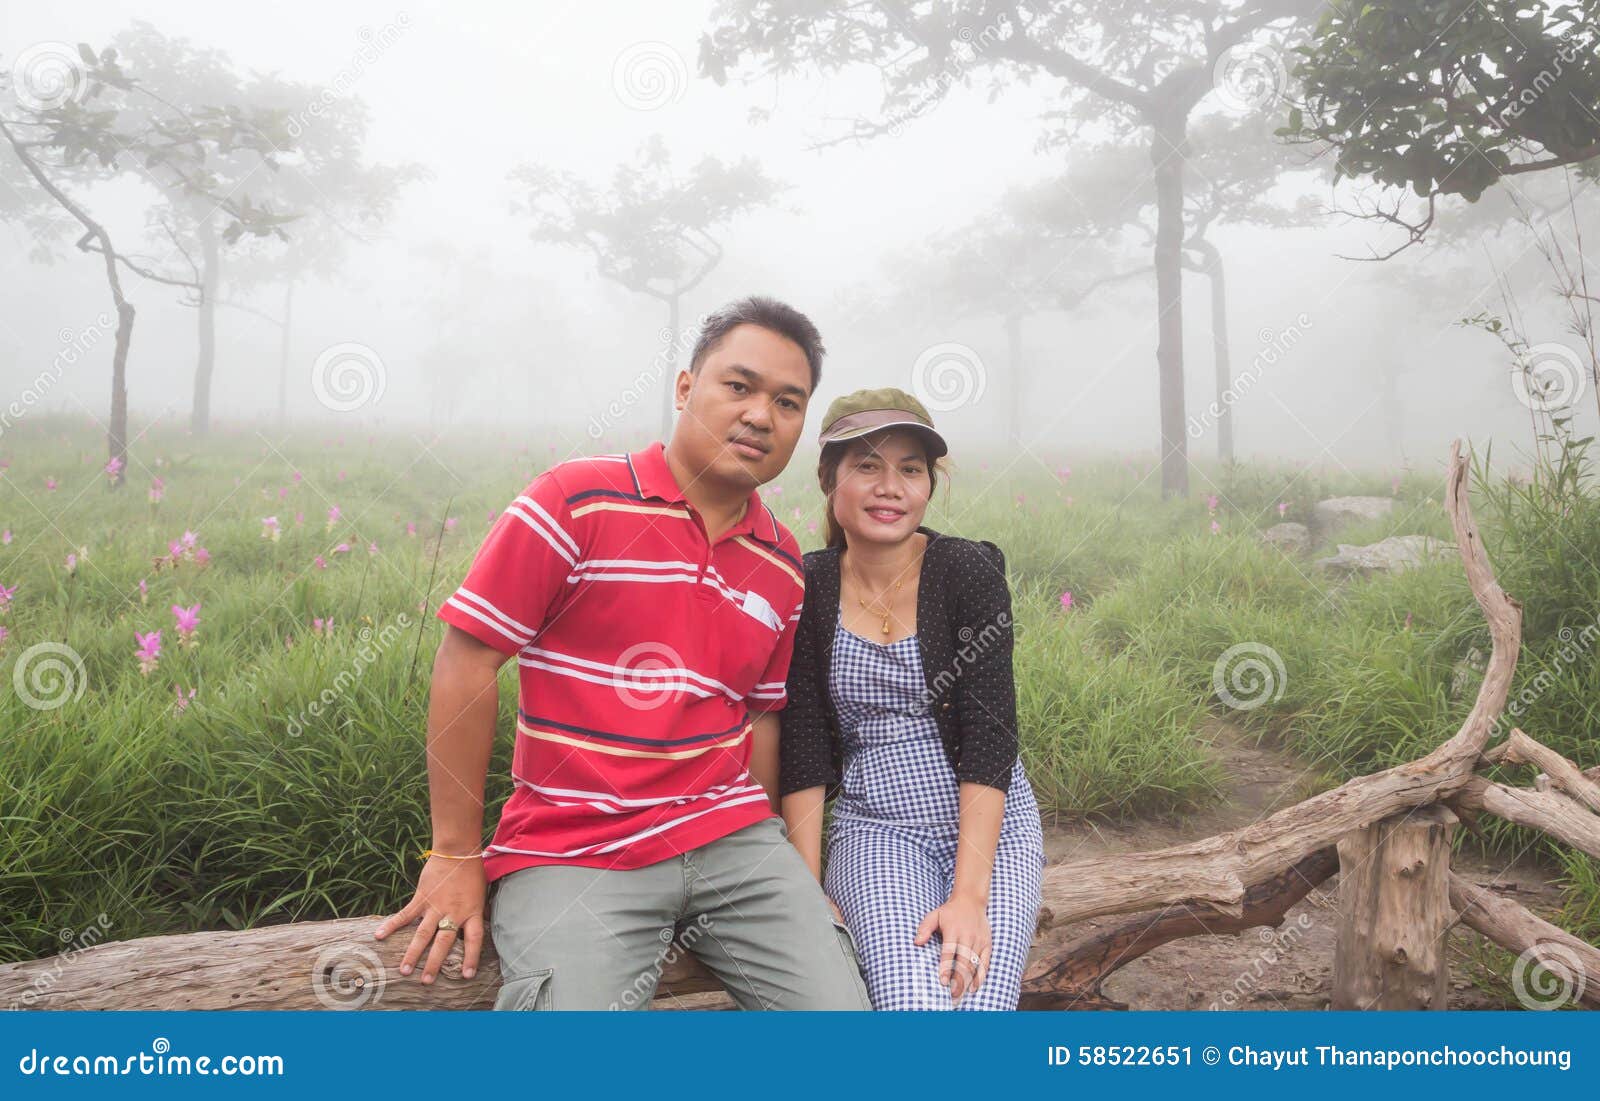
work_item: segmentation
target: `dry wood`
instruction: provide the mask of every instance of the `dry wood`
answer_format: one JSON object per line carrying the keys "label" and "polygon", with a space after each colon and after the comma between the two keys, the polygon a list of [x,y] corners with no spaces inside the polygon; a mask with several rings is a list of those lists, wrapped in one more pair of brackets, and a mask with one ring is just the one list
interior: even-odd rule
{"label": "dry wood", "polygon": [[1600,950],[1541,918],[1515,902],[1500,897],[1457,874],[1450,875],[1450,902],[1460,913],[1461,921],[1505,949],[1541,961],[1560,985],[1552,989],[1529,978],[1526,959],[1519,960],[1520,976],[1515,971],[1512,977],[1519,998],[1532,1009],[1541,1007],[1527,1003],[1530,998],[1547,1006],[1564,998],[1600,1008]]}
{"label": "dry wood", "polygon": [[1451,807],[1463,813],[1488,812],[1512,823],[1540,830],[1589,855],[1600,860],[1600,817],[1590,813],[1565,795],[1556,792],[1508,787],[1480,777],[1473,777],[1450,800]]}
{"label": "dry wood", "polygon": [[1337,845],[1340,866],[1338,935],[1331,1009],[1446,1009],[1450,982],[1445,939],[1454,917],[1448,898],[1449,860],[1456,816],[1444,806],[1432,805],[1389,818],[1341,838]]}
{"label": "dry wood", "polygon": [[1540,743],[1519,729],[1514,728],[1507,738],[1485,755],[1488,759],[1536,766],[1555,787],[1600,815],[1600,783],[1593,782],[1572,762],[1559,753]]}

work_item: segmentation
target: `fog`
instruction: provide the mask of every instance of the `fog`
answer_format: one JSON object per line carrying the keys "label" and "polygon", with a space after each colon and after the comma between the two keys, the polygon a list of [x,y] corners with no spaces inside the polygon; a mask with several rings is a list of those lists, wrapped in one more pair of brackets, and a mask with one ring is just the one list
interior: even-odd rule
{"label": "fog", "polygon": [[[659,435],[667,305],[605,277],[588,251],[534,241],[518,166],[536,164],[601,188],[656,135],[680,174],[704,157],[753,161],[781,190],[710,231],[721,259],[681,300],[680,326],[742,294],[774,294],[812,316],[829,350],[805,434],[812,439],[826,401],[860,386],[955,386],[961,393],[932,407],[957,449],[1014,449],[1045,468],[1061,456],[1158,450],[1156,278],[1147,271],[1098,288],[1074,308],[1029,307],[1011,345],[1003,312],[960,309],[923,289],[922,279],[958,274],[977,301],[1029,297],[1016,268],[951,244],[1016,192],[1082,171],[1108,147],[1146,148],[1107,118],[1091,117],[1056,142],[1039,140],[1065,99],[1059,82],[1002,80],[990,69],[957,72],[948,94],[878,135],[850,140],[859,120],[882,123],[883,83],[875,66],[770,75],[751,65],[721,85],[699,73],[699,39],[717,25],[710,3],[451,3],[236,6],[205,3],[0,3],[0,68],[41,42],[103,46],[140,19],[168,38],[219,51],[239,74],[270,73],[367,110],[361,156],[368,164],[419,166],[378,225],[350,216],[341,256],[330,271],[295,271],[285,402],[290,428],[325,424],[436,433],[496,426],[533,444],[632,443]],[[1232,375],[1249,379],[1229,408],[1238,458],[1272,457],[1357,468],[1439,465],[1453,437],[1515,449],[1530,444],[1529,415],[1510,382],[1512,361],[1501,341],[1461,319],[1504,311],[1508,286],[1530,342],[1571,340],[1534,232],[1486,214],[1508,188],[1545,207],[1567,192],[1565,177],[1499,183],[1475,209],[1449,199],[1428,239],[1381,263],[1343,258],[1388,251],[1404,237],[1395,227],[1339,214],[1359,206],[1372,185],[1332,181],[1327,157],[1302,147],[1258,198],[1295,216],[1279,226],[1218,220],[1207,233],[1225,262]],[[0,255],[0,393],[35,410],[105,420],[110,383],[112,309],[100,258],[74,250],[75,230],[56,241],[45,264],[23,210],[33,183],[8,162],[5,246]],[[276,428],[286,278],[234,282],[224,244],[210,408],[216,426]],[[133,423],[189,423],[197,359],[196,310],[179,289],[124,273],[125,291],[138,312],[126,374]],[[1192,460],[1215,459],[1215,433],[1196,419],[1216,397],[1208,279],[1184,273],[1184,396]],[[124,250],[165,271],[184,267],[147,221],[160,196],[147,182],[126,178],[74,189]],[[1138,228],[1059,241],[1044,282],[1077,288],[1109,270],[1150,264],[1148,237]],[[321,356],[343,344],[367,349],[381,385],[351,410],[331,408],[312,383]],[[1573,180],[1580,215],[1560,214],[1545,225],[1571,246],[1594,217],[1593,183]],[[57,377],[38,382],[87,329],[102,333]],[[1201,101],[1191,121],[1229,116],[1213,95]],[[1596,420],[1593,394],[1573,406],[1585,434]],[[312,207],[284,228],[290,240],[323,215]],[[928,350],[957,345],[952,380]],[[1142,151],[1126,191],[1149,185]],[[1007,428],[1013,402],[1023,413],[1018,441]],[[321,124],[308,102],[302,124]],[[245,245],[267,256],[276,242]]]}

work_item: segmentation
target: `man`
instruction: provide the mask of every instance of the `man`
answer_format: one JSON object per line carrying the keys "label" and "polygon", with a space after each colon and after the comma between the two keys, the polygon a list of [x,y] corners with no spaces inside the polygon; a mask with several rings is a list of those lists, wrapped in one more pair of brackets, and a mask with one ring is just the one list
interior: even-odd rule
{"label": "man", "polygon": [[[428,725],[433,846],[411,903],[378,926],[376,937],[418,921],[400,970],[407,975],[427,950],[422,982],[431,982],[459,934],[465,937],[462,975],[473,975],[481,952],[487,887],[496,885],[490,923],[503,977],[496,1009],[644,1008],[655,991],[663,956],[675,941],[699,957],[743,1008],[870,1009],[851,942],[777,816],[778,722],[804,587],[799,547],[755,491],[783,471],[802,432],[807,402],[819,380],[823,346],[810,319],[780,302],[752,296],[708,318],[687,368],[675,377],[676,426],[670,441],[627,454],[570,460],[535,478],[488,533],[465,580],[437,614],[449,625],[435,661]],[[480,853],[485,777],[495,731],[498,667],[515,654],[521,674],[512,791],[491,844]]]}

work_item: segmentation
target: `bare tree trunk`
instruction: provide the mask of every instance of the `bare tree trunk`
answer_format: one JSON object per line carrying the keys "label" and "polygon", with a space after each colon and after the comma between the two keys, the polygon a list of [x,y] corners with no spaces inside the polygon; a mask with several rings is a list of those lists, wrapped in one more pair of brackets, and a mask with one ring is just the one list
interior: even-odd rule
{"label": "bare tree trunk", "polygon": [[209,432],[211,385],[215,361],[215,325],[217,288],[220,280],[220,259],[215,226],[209,216],[199,222],[198,231],[202,246],[202,262],[200,300],[198,312],[199,352],[194,383],[191,430],[197,437]]}
{"label": "bare tree trunk", "polygon": [[1157,226],[1155,252],[1158,314],[1158,336],[1157,355],[1160,409],[1162,496],[1188,495],[1183,354],[1182,279],[1182,248],[1184,233],[1183,192],[1183,170],[1186,153],[1186,123],[1181,107],[1162,107],[1155,121],[1151,151],[1157,200]]}
{"label": "bare tree trunk", "polygon": [[291,277],[286,284],[280,334],[280,367],[278,383],[277,408],[277,425],[280,430],[286,429],[287,423],[287,392],[290,363],[292,309],[294,282]]}
{"label": "bare tree trunk", "polygon": [[1009,389],[1008,443],[1014,448],[1020,448],[1022,440],[1022,413],[1025,384],[1022,348],[1022,315],[1014,313],[1006,316],[1006,325],[1008,349]]}
{"label": "bare tree trunk", "polygon": [[[108,460],[119,461],[118,472],[112,479],[112,484],[119,488],[123,485],[126,466],[128,428],[127,423],[127,407],[126,366],[136,309],[122,296],[119,284],[113,279],[112,284],[113,296],[118,313],[118,321],[113,358],[111,403],[108,430]],[[109,250],[109,239],[103,242]]]}

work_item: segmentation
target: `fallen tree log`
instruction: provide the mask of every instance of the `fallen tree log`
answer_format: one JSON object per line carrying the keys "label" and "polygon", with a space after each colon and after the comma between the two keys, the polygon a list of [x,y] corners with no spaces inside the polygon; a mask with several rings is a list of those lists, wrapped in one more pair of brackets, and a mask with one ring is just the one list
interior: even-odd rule
{"label": "fallen tree log", "polygon": [[[1476,776],[1490,731],[1505,704],[1520,645],[1520,605],[1498,586],[1468,506],[1465,460],[1458,441],[1452,448],[1445,496],[1463,566],[1491,633],[1492,651],[1472,709],[1456,734],[1419,760],[1356,779],[1241,829],[1165,849],[1052,866],[1045,872],[1043,901],[1062,925],[1097,916],[1142,911],[1111,929],[1035,953],[1025,979],[1024,1007],[1116,1008],[1100,986],[1117,967],[1177,937],[1278,923],[1287,909],[1335,872],[1337,840],[1397,814],[1442,803],[1513,813],[1507,819],[1539,827],[1589,852],[1589,831],[1566,812],[1588,813],[1564,794],[1533,792],[1565,803],[1546,805]],[[403,931],[380,942],[371,936],[382,915],[227,932],[179,934],[94,946],[43,960],[0,966],[0,1004],[20,1008],[123,1009],[301,1009],[305,1008],[486,1009],[493,1005],[499,966],[489,943],[472,980],[460,978],[461,948],[455,945],[436,982],[427,985],[396,970],[410,938]],[[1548,944],[1600,953],[1512,904],[1471,896],[1472,908],[1462,919],[1500,944]],[[661,992],[681,995],[719,989],[716,980],[686,951],[662,972]],[[1578,799],[1600,767],[1577,776],[1519,743],[1518,749]],[[1587,955],[1580,955],[1586,975],[1596,972]]]}
{"label": "fallen tree log", "polygon": [[[1450,878],[1450,903],[1459,913],[1460,921],[1499,945],[1519,955],[1518,968],[1512,975],[1513,987],[1526,1008],[1555,1008],[1574,1000],[1600,1009],[1600,950],[1541,918],[1514,901],[1501,898],[1455,873]],[[1530,990],[1527,969],[1531,960],[1537,960],[1560,985],[1556,991]]]}
{"label": "fallen tree log", "polygon": [[1590,780],[1575,764],[1560,754],[1532,738],[1516,727],[1506,739],[1484,755],[1491,762],[1521,763],[1537,767],[1554,787],[1595,813],[1600,815],[1600,784]]}
{"label": "fallen tree log", "polygon": [[1557,792],[1508,787],[1475,775],[1449,801],[1449,805],[1470,815],[1479,812],[1487,812],[1514,824],[1537,829],[1593,857],[1600,859],[1600,817],[1590,813],[1567,797]]}

